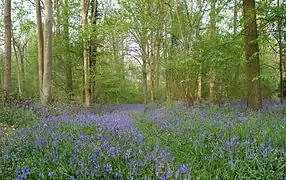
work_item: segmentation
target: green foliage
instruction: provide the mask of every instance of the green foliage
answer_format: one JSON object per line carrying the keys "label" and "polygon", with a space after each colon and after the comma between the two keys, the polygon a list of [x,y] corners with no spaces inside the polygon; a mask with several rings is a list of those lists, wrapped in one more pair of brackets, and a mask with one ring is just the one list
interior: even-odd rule
{"label": "green foliage", "polygon": [[[196,109],[190,111],[184,111],[172,108],[162,112],[158,111],[148,112],[145,115],[137,117],[136,125],[139,129],[145,135],[147,143],[151,145],[158,142],[169,151],[174,153],[176,163],[178,163],[190,161],[191,171],[192,177],[199,179],[213,179],[217,177],[220,179],[241,179],[245,178],[256,179],[275,179],[284,177],[285,173],[285,156],[283,148],[286,144],[285,137],[285,122],[279,119],[284,113],[282,109],[274,112],[270,110],[257,113],[253,112],[247,112],[241,113],[232,108],[227,107],[225,108],[218,108],[210,109],[206,108]],[[265,152],[267,146],[276,149],[277,153],[271,151]],[[281,150],[282,154],[278,154]]]}
{"label": "green foliage", "polygon": [[0,114],[0,123],[5,125],[12,126],[15,128],[21,127],[24,126],[31,125],[32,122],[33,124],[34,118],[33,120],[32,112],[27,111],[23,109],[19,109],[11,107],[1,105]]}

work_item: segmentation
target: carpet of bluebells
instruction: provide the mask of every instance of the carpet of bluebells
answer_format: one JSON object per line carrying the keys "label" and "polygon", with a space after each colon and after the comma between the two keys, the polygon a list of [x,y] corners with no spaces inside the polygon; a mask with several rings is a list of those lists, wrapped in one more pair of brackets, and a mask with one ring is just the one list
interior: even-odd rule
{"label": "carpet of bluebells", "polygon": [[[12,108],[24,109],[27,114],[20,113],[24,120],[34,122],[13,128],[14,130],[8,134],[3,134],[0,127],[0,179],[120,179],[227,179],[286,179],[286,105],[281,105],[269,102],[264,102],[264,109],[255,112],[246,109],[243,101],[211,106],[207,104],[186,109],[178,106],[160,106],[146,110],[145,105],[116,105],[101,107],[102,112],[73,106],[57,105],[53,107],[45,107],[35,103],[12,104]],[[95,105],[93,109],[99,109]]]}

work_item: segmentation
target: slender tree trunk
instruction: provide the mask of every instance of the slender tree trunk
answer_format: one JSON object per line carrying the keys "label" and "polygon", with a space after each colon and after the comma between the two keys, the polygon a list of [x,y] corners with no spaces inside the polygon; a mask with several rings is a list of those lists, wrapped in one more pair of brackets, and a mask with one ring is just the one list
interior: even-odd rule
{"label": "slender tree trunk", "polygon": [[[215,15],[216,16],[215,10],[216,0],[211,0],[211,5],[210,22],[210,42],[213,46],[215,42],[216,21]],[[210,73],[209,91],[209,101],[212,102],[215,100],[215,73],[213,68],[211,66]]]}
{"label": "slender tree trunk", "polygon": [[45,9],[45,21],[44,40],[44,64],[43,83],[43,93],[42,102],[43,104],[47,104],[51,103],[52,97],[51,93],[52,87],[52,36],[53,36],[52,32],[53,8],[52,4],[52,0],[46,0],[44,1]]}
{"label": "slender tree trunk", "polygon": [[[202,100],[202,78],[201,74],[202,66],[200,62],[200,66],[199,69],[197,73],[197,79],[196,86],[197,84],[196,93],[196,99],[200,104]],[[201,38],[200,32],[201,20],[202,19],[201,16],[202,16],[201,14],[202,8],[202,4],[201,0],[197,0],[198,8],[199,8],[197,14],[198,19],[197,17],[196,38],[196,39],[198,42]],[[197,54],[197,58],[199,58],[199,54]]]}
{"label": "slender tree trunk", "polygon": [[198,73],[197,74],[197,100],[200,104],[202,100],[202,83],[201,70],[201,66],[200,69]]}
{"label": "slender tree trunk", "polygon": [[155,44],[156,38],[154,38],[154,33],[152,30],[150,38],[150,46],[151,50],[150,50],[151,52],[149,58],[150,74],[151,86],[150,90],[151,102],[154,102],[155,98],[156,100],[155,94],[156,88],[155,90],[156,73],[156,61],[155,63],[156,59],[155,54],[156,49]]}
{"label": "slender tree trunk", "polygon": [[4,17],[5,35],[5,50],[4,71],[4,85],[5,99],[7,100],[9,99],[12,92],[12,87],[11,68],[11,41],[12,31],[11,12],[11,0],[5,0],[4,9]]}
{"label": "slender tree trunk", "polygon": [[[283,73],[283,59],[282,44],[281,27],[281,19],[278,19],[277,25],[278,23],[278,30],[277,28],[278,33],[278,37],[279,51],[279,65],[280,81],[280,100],[281,104],[283,103],[284,95],[284,90]],[[280,3],[279,0],[277,0],[277,5],[278,9],[280,7]]]}
{"label": "slender tree trunk", "polygon": [[90,53],[89,49],[90,47],[88,41],[89,34],[87,31],[87,22],[89,3],[90,3],[89,0],[82,0],[82,13],[81,11],[82,19],[82,25],[83,41],[84,53],[83,51],[84,61],[84,86],[85,106],[88,107],[90,106],[91,102],[91,97],[90,78]]}
{"label": "slender tree trunk", "polygon": [[20,74],[21,78],[22,90],[23,94],[25,91],[25,75],[24,60],[24,55],[25,49],[23,48],[25,48],[23,45],[22,50],[19,44],[18,46],[19,58]]}
{"label": "slender tree trunk", "polygon": [[143,57],[142,62],[143,60],[142,68],[143,84],[143,88],[144,100],[144,104],[147,104],[148,94],[147,79],[147,66],[146,57]]}
{"label": "slender tree trunk", "polygon": [[248,95],[247,102],[249,108],[254,109],[260,109],[262,106],[261,98],[260,83],[260,70],[259,53],[259,49],[257,40],[258,36],[257,31],[256,14],[255,9],[255,1],[253,0],[243,0],[243,4],[244,26],[244,30],[245,28],[244,36],[245,50],[245,54],[247,61],[247,66],[248,88]]}
{"label": "slender tree trunk", "polygon": [[42,99],[43,89],[43,81],[44,61],[44,57],[43,53],[44,53],[43,49],[44,45],[43,35],[42,21],[41,14],[41,9],[40,0],[35,0],[36,8],[36,12],[37,26],[38,44],[38,75],[39,91],[40,99]]}
{"label": "slender tree trunk", "polygon": [[237,18],[238,14],[237,16],[238,13],[237,0],[234,0],[234,13],[233,28],[233,34],[236,35],[237,33]]}
{"label": "slender tree trunk", "polygon": [[[156,70],[155,85],[156,93],[159,89],[160,85],[160,59],[161,59],[160,55],[161,43],[161,39],[163,38],[161,32],[160,33],[161,28],[164,28],[160,26],[160,30],[157,31],[156,42]],[[155,95],[157,100],[157,92]]]}
{"label": "slender tree trunk", "polygon": [[125,80],[125,61],[124,63],[126,51],[128,44],[126,43],[125,45],[124,39],[126,39],[122,37],[120,40],[121,51],[120,66],[122,79]]}
{"label": "slender tree trunk", "polygon": [[[96,28],[98,12],[98,4],[97,0],[92,0],[91,3],[91,7],[92,7],[91,11],[91,15],[92,33],[91,33],[92,35],[90,41],[90,67],[94,67],[95,66],[96,62],[97,50],[97,39]],[[93,81],[91,83],[90,81],[92,88],[91,93],[94,100],[94,102],[96,98],[96,94],[99,94],[97,93],[96,92],[96,83],[97,82]],[[96,68],[92,68],[94,69]]]}
{"label": "slender tree trunk", "polygon": [[[236,95],[240,93],[238,87],[237,89],[238,82],[239,84],[240,72],[240,57],[236,55],[233,57],[236,58],[238,63],[237,62],[237,66],[234,74],[234,84],[233,88],[234,88],[232,92]],[[239,0],[235,0],[234,3],[234,12],[233,16],[234,14],[233,25],[233,32],[234,38],[236,37],[237,33],[237,25],[238,7],[238,3],[237,1]]]}
{"label": "slender tree trunk", "polygon": [[20,64],[19,52],[17,51],[15,39],[13,34],[12,36],[13,42],[13,48],[16,60],[17,68],[17,74],[18,88],[18,92],[20,97],[22,98],[23,94],[21,93],[23,93],[22,86],[21,69]]}
{"label": "slender tree trunk", "polygon": [[65,49],[66,47],[65,54],[66,52],[64,60],[65,62],[65,66],[66,84],[66,92],[70,100],[72,97],[73,88],[72,73],[72,64],[70,56],[69,47],[70,49],[69,32],[69,0],[64,0],[63,14],[64,18],[63,29],[65,44]]}

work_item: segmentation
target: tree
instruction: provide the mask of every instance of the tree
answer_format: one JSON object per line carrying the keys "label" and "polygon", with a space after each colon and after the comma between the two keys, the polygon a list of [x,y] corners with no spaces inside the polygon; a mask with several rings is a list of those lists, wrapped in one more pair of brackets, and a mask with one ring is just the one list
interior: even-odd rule
{"label": "tree", "polygon": [[44,104],[48,104],[51,102],[52,98],[51,94],[52,84],[52,21],[53,13],[52,4],[52,0],[46,0],[44,1],[45,9],[45,20],[44,39],[44,64],[43,83],[43,90],[42,103]]}
{"label": "tree", "polygon": [[[211,4],[210,19],[210,42],[213,47],[215,45],[215,41],[216,25],[216,1],[218,0],[211,0]],[[209,101],[212,102],[215,100],[215,74],[214,69],[211,69],[210,72],[209,93]]]}
{"label": "tree", "polygon": [[43,33],[41,13],[41,1],[39,0],[35,0],[36,10],[37,27],[38,43],[38,77],[39,91],[40,97],[42,100],[43,88],[43,81],[44,63],[44,50],[43,52],[44,44]]}
{"label": "tree", "polygon": [[89,49],[90,47],[88,42],[88,38],[89,36],[87,27],[88,23],[88,12],[90,1],[88,0],[82,0],[82,9],[81,13],[82,23],[83,44],[83,48],[84,48],[83,52],[84,62],[84,92],[85,106],[88,107],[90,106],[91,101],[91,97],[90,78],[90,53]]}
{"label": "tree", "polygon": [[[281,28],[282,20],[283,19],[279,18],[277,24],[278,38],[279,54],[279,65],[280,81],[280,102],[283,103],[284,95],[284,89],[283,72],[283,52],[282,47],[283,49],[282,41]],[[280,8],[280,4],[279,0],[277,0],[277,6],[278,10]]]}
{"label": "tree", "polygon": [[245,55],[247,62],[247,78],[248,92],[247,103],[249,108],[254,109],[260,109],[262,106],[261,98],[260,83],[260,70],[259,53],[259,49],[257,40],[258,36],[257,29],[256,17],[255,6],[255,1],[253,0],[243,0],[243,4],[244,26],[244,37]]}
{"label": "tree", "polygon": [[11,69],[11,42],[12,32],[11,13],[11,0],[5,0],[4,7],[4,16],[5,34],[5,51],[4,70],[4,84],[5,98],[8,99],[11,94],[12,90],[12,86]]}

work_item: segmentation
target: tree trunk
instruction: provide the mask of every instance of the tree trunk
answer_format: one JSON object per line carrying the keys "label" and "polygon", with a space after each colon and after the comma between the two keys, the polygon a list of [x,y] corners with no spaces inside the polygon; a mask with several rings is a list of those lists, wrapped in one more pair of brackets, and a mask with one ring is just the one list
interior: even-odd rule
{"label": "tree trunk", "polygon": [[255,9],[255,1],[253,0],[243,0],[243,8],[244,22],[244,26],[245,32],[244,33],[245,55],[247,60],[248,94],[247,103],[249,108],[254,109],[260,109],[262,106],[261,98],[260,85],[260,70],[259,53],[259,49],[257,40],[258,36],[257,31],[256,14]]}
{"label": "tree trunk", "polygon": [[196,90],[197,94],[197,99],[196,99],[200,104],[202,100],[202,84],[201,71],[201,67],[199,71],[197,74],[197,92]]}
{"label": "tree trunk", "polygon": [[89,4],[89,0],[82,0],[82,13],[81,11],[82,19],[82,24],[83,42],[83,46],[84,50],[83,54],[84,58],[84,95],[85,103],[84,103],[86,107],[89,107],[91,103],[91,97],[90,78],[90,55],[88,39],[89,36],[87,35],[89,34],[87,31],[87,20]]}
{"label": "tree trunk", "polygon": [[155,94],[156,90],[155,88],[156,74],[156,59],[155,55],[156,47],[155,48],[156,38],[154,37],[154,33],[152,30],[150,37],[150,46],[151,50],[150,50],[151,52],[149,58],[150,74],[151,86],[150,90],[151,102],[155,102],[153,101],[156,100]]}
{"label": "tree trunk", "polygon": [[237,0],[234,0],[234,13],[233,28],[233,32],[235,36],[237,33],[237,18],[238,14],[237,16],[238,13]]}
{"label": "tree trunk", "polygon": [[19,55],[19,51],[17,51],[15,37],[14,39],[14,35],[12,35],[13,43],[13,48],[16,60],[17,68],[17,74],[18,88],[18,92],[20,97],[22,98],[23,92],[22,88],[21,67],[21,63],[19,57],[20,59]]}
{"label": "tree trunk", "polygon": [[[98,5],[97,0],[92,0],[91,3],[91,8],[92,6],[91,13],[92,35],[90,41],[90,67],[94,67],[96,63],[97,47],[97,40],[96,31],[96,27],[98,12]],[[96,92],[96,82],[94,81],[92,81],[92,88],[91,93],[93,96],[94,102],[96,98],[96,96],[95,98]]]}
{"label": "tree trunk", "polygon": [[[203,0],[197,0],[196,2],[198,5],[197,15],[196,32],[196,41],[200,41],[201,39],[200,30],[202,15],[202,3],[201,1]],[[197,73],[197,79],[196,86],[197,84],[196,91],[196,99],[200,104],[202,100],[202,78],[201,73],[202,67],[201,62],[200,65],[199,69]],[[201,58],[198,52],[196,55],[197,58]],[[198,48],[197,52],[199,49],[199,46]],[[199,59],[197,60],[200,62],[199,60]]]}
{"label": "tree trunk", "polygon": [[65,56],[64,60],[65,62],[65,67],[66,85],[66,92],[68,95],[69,100],[71,100],[72,96],[73,87],[72,76],[72,63],[70,58],[69,47],[70,49],[69,40],[69,9],[68,11],[69,5],[69,0],[64,0],[63,15],[64,21],[63,25],[63,29],[65,45]]}
{"label": "tree trunk", "polygon": [[120,40],[121,50],[121,54],[120,58],[121,56],[120,63],[121,75],[123,80],[125,80],[125,61],[124,63],[126,51],[128,44],[124,42],[125,37],[124,39],[122,36]]}
{"label": "tree trunk", "polygon": [[5,0],[4,9],[4,17],[5,35],[5,50],[4,71],[4,85],[5,99],[7,100],[9,99],[12,92],[12,87],[11,68],[11,40],[12,32],[11,13],[11,0]]}
{"label": "tree trunk", "polygon": [[42,19],[41,18],[41,9],[40,0],[35,0],[36,8],[36,13],[37,25],[38,43],[38,75],[39,91],[40,99],[42,99],[43,89],[43,81],[44,61],[43,48],[44,44],[43,39]]}
{"label": "tree trunk", "polygon": [[147,79],[147,63],[145,57],[143,57],[142,62],[143,60],[142,68],[143,84],[143,88],[144,100],[144,104],[147,104],[148,94]]}
{"label": "tree trunk", "polygon": [[43,83],[43,93],[42,102],[43,104],[47,104],[51,103],[52,98],[51,94],[52,86],[52,34],[52,21],[53,11],[52,0],[46,0],[44,1],[45,9],[45,21],[44,40],[44,64]]}
{"label": "tree trunk", "polygon": [[[279,65],[280,81],[280,101],[281,105],[283,103],[284,95],[284,90],[283,73],[283,55],[282,48],[283,48],[281,32],[281,19],[278,19],[277,25],[278,23],[278,30],[277,28],[278,33],[278,37],[279,53]],[[279,0],[277,0],[277,8],[281,7],[280,6],[280,4]]]}
{"label": "tree trunk", "polygon": [[[210,21],[210,42],[214,47],[215,39],[216,24],[216,20],[215,16],[216,16],[215,10],[216,0],[211,0],[211,4]],[[212,102],[215,100],[215,73],[213,68],[211,66],[210,73],[209,91],[209,101]]]}

